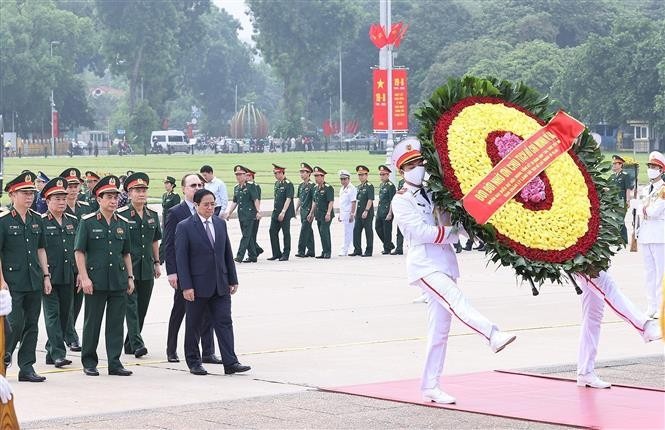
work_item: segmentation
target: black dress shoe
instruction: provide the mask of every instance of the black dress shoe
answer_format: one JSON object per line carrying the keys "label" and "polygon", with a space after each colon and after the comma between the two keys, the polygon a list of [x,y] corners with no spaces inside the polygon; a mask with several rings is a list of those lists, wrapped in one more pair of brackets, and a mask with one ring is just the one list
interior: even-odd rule
{"label": "black dress shoe", "polygon": [[321,254],[321,255],[314,257],[317,259],[322,259],[324,258],[324,254]]}
{"label": "black dress shoe", "polygon": [[205,368],[204,368],[200,365],[196,365],[190,368],[190,373],[194,374],[195,375],[207,375],[208,373]]}
{"label": "black dress shoe", "polygon": [[282,256],[273,256],[266,259],[269,261],[273,261],[277,260]]}
{"label": "black dress shoe", "polygon": [[363,257],[371,257],[372,255],[373,254],[369,254],[366,253],[361,255]]}
{"label": "black dress shoe", "polygon": [[214,355],[210,355],[208,356],[203,356],[202,358],[202,362],[208,364],[223,364],[223,362],[221,359]]}
{"label": "black dress shoe", "polygon": [[130,376],[134,373],[133,372],[123,367],[119,367],[121,368],[113,369],[109,369],[108,372],[109,375],[122,376]]}
{"label": "black dress shoe", "polygon": [[244,260],[243,259],[243,263],[256,263],[257,261],[257,259],[252,259],[248,258]]}
{"label": "black dress shoe", "polygon": [[70,349],[70,351],[76,352],[80,352],[82,349],[78,341],[74,341],[69,345]]}
{"label": "black dress shoe", "polygon": [[468,241],[466,245],[462,248],[467,251],[471,251],[472,249],[473,243],[470,241]]}
{"label": "black dress shoe", "polygon": [[330,254],[324,254],[323,257],[325,259],[329,259],[331,258]]}
{"label": "black dress shoe", "polygon": [[305,257],[315,257],[315,254],[306,254]]}
{"label": "black dress shoe", "polygon": [[84,368],[84,374],[88,376],[99,376],[99,372],[97,368],[96,367],[93,367],[89,368]]}
{"label": "black dress shoe", "polygon": [[454,245],[455,251],[457,253],[461,253],[463,249],[461,246],[462,245]]}
{"label": "black dress shoe", "polygon": [[45,359],[45,364],[47,365],[51,365],[55,364],[54,360],[49,356],[48,355]]}
{"label": "black dress shoe", "polygon": [[485,245],[484,243],[475,248],[474,249],[478,251],[485,251]]}
{"label": "black dress shoe", "polygon": [[392,252],[391,251],[390,255],[403,255],[403,251],[401,250],[396,250]]}
{"label": "black dress shoe", "polygon": [[225,366],[225,374],[231,374],[245,372],[250,370],[252,368],[249,366],[241,365],[240,363],[236,363],[234,364],[229,366]]}
{"label": "black dress shoe", "polygon": [[294,255],[299,258],[303,258],[307,257],[306,255],[302,254],[298,254],[300,253]]}
{"label": "black dress shoe", "polygon": [[279,259],[279,261],[288,261],[289,259],[289,257],[285,255],[282,255]]}
{"label": "black dress shoe", "polygon": [[144,346],[135,350],[134,355],[137,358],[139,358],[147,354],[148,352],[147,348]]}
{"label": "black dress shoe", "polygon": [[6,368],[10,367],[12,363],[12,355],[6,352],[4,356],[4,364]]}
{"label": "black dress shoe", "polygon": [[234,261],[238,263],[242,263],[244,261],[240,258],[234,258]]}
{"label": "black dress shoe", "polygon": [[363,253],[359,253],[353,252],[355,253],[348,254],[348,256],[361,256],[362,254]]}
{"label": "black dress shoe", "polygon": [[385,250],[380,253],[383,255],[389,255],[390,253],[390,251]]}
{"label": "black dress shoe", "polygon": [[264,250],[261,248],[257,248],[257,256],[262,254],[263,252],[264,254]]}
{"label": "black dress shoe", "polygon": [[19,373],[18,377],[18,381],[25,382],[44,382],[46,379],[46,377],[41,376],[37,374],[33,371],[33,372],[22,374]]}
{"label": "black dress shoe", "polygon": [[171,363],[177,363],[180,361],[178,355],[174,353],[175,354],[167,354],[167,361]]}
{"label": "black dress shoe", "polygon": [[68,359],[64,358],[57,358],[59,359],[55,359],[54,364],[56,368],[59,368],[72,364],[72,361]]}

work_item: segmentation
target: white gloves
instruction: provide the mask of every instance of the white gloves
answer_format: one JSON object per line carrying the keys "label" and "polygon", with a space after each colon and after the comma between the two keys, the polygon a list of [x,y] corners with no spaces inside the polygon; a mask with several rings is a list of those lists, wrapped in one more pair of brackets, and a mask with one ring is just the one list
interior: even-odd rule
{"label": "white gloves", "polygon": [[11,387],[9,383],[5,378],[5,377],[0,375],[0,399],[3,404],[7,404],[12,398],[12,394],[13,392]]}
{"label": "white gloves", "polygon": [[12,299],[9,290],[4,289],[0,291],[0,316],[5,316],[12,312]]}

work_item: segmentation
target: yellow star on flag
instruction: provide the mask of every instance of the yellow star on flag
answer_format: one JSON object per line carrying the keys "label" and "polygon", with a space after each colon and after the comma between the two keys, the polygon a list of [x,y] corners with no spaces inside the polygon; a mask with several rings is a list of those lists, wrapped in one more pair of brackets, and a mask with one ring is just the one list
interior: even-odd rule
{"label": "yellow star on flag", "polygon": [[384,86],[384,81],[380,79],[377,82],[377,88],[382,89]]}

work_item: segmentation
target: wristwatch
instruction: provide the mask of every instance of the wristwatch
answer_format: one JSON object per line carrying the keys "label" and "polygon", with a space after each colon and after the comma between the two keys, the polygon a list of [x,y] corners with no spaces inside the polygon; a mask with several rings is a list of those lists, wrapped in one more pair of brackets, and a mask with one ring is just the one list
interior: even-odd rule
{"label": "wristwatch", "polygon": [[133,275],[128,275],[128,279],[134,280],[135,279]]}
{"label": "wristwatch", "polygon": [[51,278],[51,277],[50,273],[46,273],[48,274],[44,274],[43,277],[46,278]]}

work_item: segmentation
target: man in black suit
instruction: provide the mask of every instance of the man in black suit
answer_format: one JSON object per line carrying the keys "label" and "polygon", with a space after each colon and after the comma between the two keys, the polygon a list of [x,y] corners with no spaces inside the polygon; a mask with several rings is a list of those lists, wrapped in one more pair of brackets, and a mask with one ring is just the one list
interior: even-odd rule
{"label": "man in black suit", "polygon": [[250,366],[244,366],[239,363],[234,350],[234,339],[231,312],[231,295],[238,290],[238,281],[230,242],[225,221],[214,215],[215,197],[211,190],[199,189],[193,194],[197,213],[179,223],[176,228],[175,243],[177,271],[186,307],[185,357],[191,373],[204,376],[208,372],[202,367],[198,344],[199,334],[203,316],[208,312],[216,334],[226,375],[250,370]]}
{"label": "man in black suit", "polygon": [[[197,174],[186,174],[182,179],[181,183],[184,200],[169,210],[166,223],[164,227],[163,245],[166,268],[169,283],[174,290],[174,301],[169,321],[167,340],[167,361],[172,362],[179,362],[177,347],[178,333],[186,311],[185,301],[178,283],[175,248],[174,242],[176,227],[179,222],[190,217],[196,212],[193,197],[196,191],[203,188],[204,180]],[[222,360],[214,355],[213,331],[208,316],[204,317],[201,339],[204,363],[222,364]]]}

